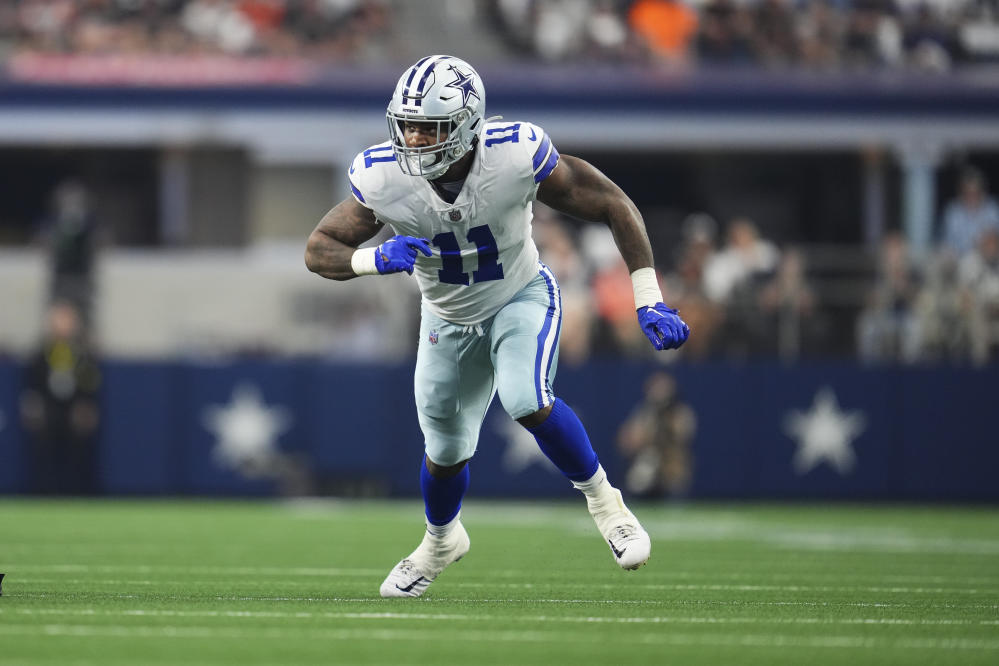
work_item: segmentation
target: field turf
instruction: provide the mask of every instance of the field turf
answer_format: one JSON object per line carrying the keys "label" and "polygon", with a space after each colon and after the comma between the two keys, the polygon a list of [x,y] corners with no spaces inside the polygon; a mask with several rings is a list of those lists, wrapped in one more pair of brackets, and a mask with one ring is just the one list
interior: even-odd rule
{"label": "field turf", "polygon": [[762,505],[635,506],[654,540],[650,564],[636,573],[619,571],[581,504],[467,502],[463,517],[473,542],[469,556],[446,571],[420,600],[381,600],[377,589],[386,572],[422,538],[421,507],[414,503],[364,502],[227,503],[210,501],[37,501],[0,499],[0,571],[7,574],[0,599],[0,663],[4,666],[303,664],[545,664],[642,664],[999,664],[999,513],[994,508]]}

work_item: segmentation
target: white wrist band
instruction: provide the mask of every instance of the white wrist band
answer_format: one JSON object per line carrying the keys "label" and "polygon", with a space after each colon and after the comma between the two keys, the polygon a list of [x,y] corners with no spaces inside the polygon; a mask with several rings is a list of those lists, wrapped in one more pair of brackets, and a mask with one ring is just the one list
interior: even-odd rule
{"label": "white wrist band", "polygon": [[658,303],[662,302],[662,296],[654,268],[650,267],[645,267],[637,270],[631,273],[636,310],[645,307],[652,307]]}
{"label": "white wrist band", "polygon": [[359,276],[364,275],[373,275],[378,274],[376,263],[376,258],[377,247],[357,249],[351,257],[351,267],[355,274]]}

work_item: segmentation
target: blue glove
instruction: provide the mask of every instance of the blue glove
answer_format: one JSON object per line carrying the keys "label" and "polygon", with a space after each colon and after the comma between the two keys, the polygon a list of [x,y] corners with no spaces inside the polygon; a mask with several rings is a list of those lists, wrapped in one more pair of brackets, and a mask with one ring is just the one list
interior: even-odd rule
{"label": "blue glove", "polygon": [[377,247],[375,254],[375,265],[379,274],[384,274],[402,272],[413,273],[418,250],[428,257],[432,255],[432,250],[427,239],[416,238],[408,236],[396,235]]}
{"label": "blue glove", "polygon": [[643,331],[652,343],[656,350],[674,349],[680,347],[688,338],[690,331],[686,323],[679,317],[676,309],[672,309],[660,302],[652,307],[645,306],[637,310],[638,320]]}

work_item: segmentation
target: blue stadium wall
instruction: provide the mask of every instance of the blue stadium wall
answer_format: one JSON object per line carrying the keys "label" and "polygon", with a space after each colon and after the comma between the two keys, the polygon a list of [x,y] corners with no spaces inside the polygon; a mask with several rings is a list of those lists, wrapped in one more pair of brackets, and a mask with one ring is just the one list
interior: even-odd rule
{"label": "blue stadium wall", "polygon": [[[999,369],[925,368],[868,368],[845,364],[763,364],[689,364],[669,369],[697,417],[692,498],[759,498],[999,501],[999,437],[995,420]],[[422,443],[412,399],[412,366],[335,365],[311,361],[244,361],[219,364],[105,362],[99,480],[104,493],[134,495],[220,495],[265,496],[279,493],[279,483],[264,475],[249,476],[225,465],[218,455],[220,437],[210,415],[231,414],[241,395],[259,414],[277,415],[271,445],[285,458],[300,461],[320,482],[319,487],[358,489],[398,496],[415,496]],[[555,389],[582,417],[607,470],[619,478],[626,467],[614,444],[618,427],[641,398],[642,381],[657,368],[626,363],[595,363],[560,369]],[[571,496],[569,485],[525,446],[518,448],[513,438],[520,434],[496,403],[486,418],[473,466],[472,496]],[[27,442],[16,421],[21,368],[8,360],[0,363],[0,493],[24,492],[27,484]],[[819,438],[853,423],[846,445],[856,458],[850,469],[839,469],[822,457],[806,471],[792,464],[804,443],[788,429],[789,419],[820,419],[822,396],[835,398]]]}

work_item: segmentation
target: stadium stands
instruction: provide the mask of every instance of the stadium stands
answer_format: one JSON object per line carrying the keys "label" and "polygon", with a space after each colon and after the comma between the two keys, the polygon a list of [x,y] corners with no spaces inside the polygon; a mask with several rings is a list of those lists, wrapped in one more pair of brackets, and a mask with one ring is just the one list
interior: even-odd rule
{"label": "stadium stands", "polygon": [[[563,149],[589,157],[625,186],[645,212],[667,295],[698,323],[683,358],[856,358],[880,362],[946,361],[980,364],[995,360],[991,255],[967,232],[958,250],[942,234],[956,214],[957,175],[968,165],[980,167],[983,216],[996,215],[988,184],[999,178],[996,143],[999,93],[993,62],[999,52],[999,12],[995,1],[918,2],[906,0],[493,0],[477,3],[413,3],[391,0],[91,0],[84,2],[19,0],[0,6],[0,180],[8,204],[0,215],[0,237],[10,277],[6,311],[16,314],[0,335],[0,346],[21,354],[38,335],[41,309],[23,294],[46,294],[43,260],[50,198],[67,178],[81,180],[90,189],[103,230],[97,282],[124,275],[128,288],[182,300],[184,279],[147,284],[125,248],[172,249],[203,280],[231,262],[249,261],[265,279],[260,293],[297,308],[270,308],[255,327],[225,328],[241,309],[239,293],[215,294],[230,307],[188,310],[180,323],[157,322],[155,308],[140,326],[124,326],[130,290],[116,283],[101,289],[94,313],[113,352],[171,354],[192,347],[192,330],[220,349],[347,355],[377,312],[353,300],[340,305],[353,314],[337,323],[310,310],[322,300],[272,269],[280,263],[233,254],[234,248],[296,247],[325,206],[342,194],[338,173],[360,145],[381,140],[380,112],[395,64],[443,43],[466,49],[487,74],[491,108],[507,115],[525,114],[549,127]],[[567,310],[581,325],[566,341],[567,359],[644,353],[621,313],[627,295],[618,271],[602,254],[608,237],[576,222],[546,215],[547,233],[537,233],[545,258],[575,267],[566,287]],[[741,273],[725,240],[744,219],[774,251],[765,265]],[[901,230],[913,278],[904,298],[893,298],[880,247]],[[945,341],[952,318],[963,343]],[[694,231],[685,226],[692,219],[711,220]],[[281,327],[301,334],[269,339]],[[184,255],[194,246],[215,255]]]}

